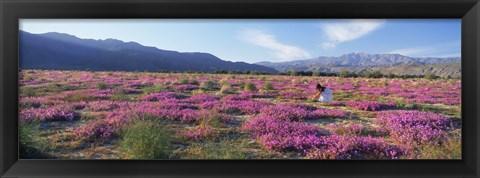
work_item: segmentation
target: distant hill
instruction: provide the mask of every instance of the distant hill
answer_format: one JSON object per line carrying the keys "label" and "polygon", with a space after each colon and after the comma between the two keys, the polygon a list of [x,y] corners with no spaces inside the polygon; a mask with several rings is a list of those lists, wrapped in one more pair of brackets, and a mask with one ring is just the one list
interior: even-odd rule
{"label": "distant hill", "polygon": [[99,71],[149,71],[153,72],[160,71],[177,71],[181,72],[190,71],[200,71],[211,72],[219,70],[223,70],[246,71],[246,70],[271,73],[278,73],[275,69],[260,65],[241,62],[236,62],[224,61],[213,55],[208,53],[192,52],[193,53],[163,50],[153,47],[149,47],[133,42],[125,42],[114,39],[99,40],[87,39],[83,39],[67,34],[53,32],[42,34],[32,34],[24,31],[20,31],[20,69],[43,69],[66,70],[85,70],[87,69]]}
{"label": "distant hill", "polygon": [[358,74],[362,74],[363,72],[370,71],[374,71],[378,70],[384,74],[388,74],[390,73],[398,75],[414,75],[416,76],[423,75],[428,72],[441,77],[448,77],[448,76],[456,78],[461,77],[461,63],[439,63],[435,64],[404,64],[393,66],[337,66],[321,67],[312,71],[320,71],[330,73],[339,73],[343,71],[347,71],[354,72]]}
{"label": "distant hill", "polygon": [[386,74],[390,73],[403,75],[407,74],[412,75],[422,75],[428,72],[430,72],[438,76],[447,77],[447,76],[456,77],[461,77],[461,57],[437,58],[434,57],[420,58],[409,57],[397,54],[369,54],[361,52],[356,52],[336,57],[319,57],[311,59],[283,62],[271,63],[273,62],[260,62],[255,64],[257,64],[273,68],[279,71],[284,72],[292,70],[303,71],[314,71],[334,73],[338,73],[342,71],[348,71],[360,73],[367,71],[379,70]]}

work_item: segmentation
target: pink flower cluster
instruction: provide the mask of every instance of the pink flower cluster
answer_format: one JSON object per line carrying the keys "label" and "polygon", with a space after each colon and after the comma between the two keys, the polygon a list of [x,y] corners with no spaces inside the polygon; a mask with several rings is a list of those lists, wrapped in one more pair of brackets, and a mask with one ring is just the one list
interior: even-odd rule
{"label": "pink flower cluster", "polygon": [[246,99],[251,98],[269,98],[273,97],[274,94],[272,93],[265,93],[265,94],[253,92],[245,92],[240,94],[239,93],[239,97],[242,97]]}
{"label": "pink flower cluster", "polygon": [[94,89],[89,89],[85,90],[82,90],[81,92],[88,95],[93,97],[97,99],[107,99],[112,96],[113,90],[111,89],[104,90]]}
{"label": "pink flower cluster", "polygon": [[122,93],[127,94],[137,94],[141,93],[141,90],[140,90],[133,88],[122,88],[121,91]]}
{"label": "pink flower cluster", "polygon": [[189,91],[199,89],[199,86],[195,85],[191,85],[185,84],[187,85],[177,85],[173,87],[175,89],[181,91]]}
{"label": "pink flower cluster", "polygon": [[420,144],[438,144],[442,142],[446,137],[445,130],[449,129],[451,122],[445,117],[441,115],[433,113],[427,112],[415,111],[399,110],[394,111],[383,111],[377,112],[377,117],[375,122],[384,128],[390,133],[390,137],[395,140],[408,146],[412,146],[413,143]]}
{"label": "pink flower cluster", "polygon": [[310,113],[311,111],[306,108],[302,107],[302,105],[281,104],[277,104],[277,105],[268,106],[260,110],[261,115],[272,117],[280,120],[287,121],[299,121],[308,119],[311,117]]}
{"label": "pink flower cluster", "polygon": [[391,108],[395,107],[395,104],[393,103],[384,103],[373,101],[348,101],[350,102],[346,102],[346,104],[347,106],[362,110],[369,111],[377,111]]}
{"label": "pink flower cluster", "polygon": [[240,95],[242,94],[231,94],[229,95],[228,95],[222,98],[222,100],[231,101],[245,100],[249,100],[252,96],[248,94]]}
{"label": "pink flower cluster", "polygon": [[355,136],[338,135],[334,134],[329,136],[323,137],[320,142],[320,146],[308,152],[306,156],[307,159],[368,159],[372,160],[385,159],[397,159],[401,156],[405,154],[405,151],[401,148],[390,144],[385,142],[379,138]]}
{"label": "pink flower cluster", "polygon": [[220,100],[220,97],[216,95],[210,94],[198,94],[191,96],[192,97],[186,99],[187,102],[196,103],[203,103],[205,102],[216,101]]}
{"label": "pink flower cluster", "polygon": [[71,121],[78,118],[79,117],[79,113],[75,111],[63,109],[64,108],[50,107],[48,108],[34,108],[23,110],[19,113],[19,120],[22,122],[40,122],[59,121]]}
{"label": "pink flower cluster", "polygon": [[221,105],[216,105],[213,109],[223,113],[238,114],[254,114],[259,113],[262,109],[263,108],[272,105],[271,103],[262,101],[250,100],[231,100],[229,101],[223,101]]}
{"label": "pink flower cluster", "polygon": [[341,101],[335,101],[328,104],[331,106],[348,106],[356,109],[368,111],[376,111],[393,108],[395,107],[395,104],[393,103],[384,103],[373,101],[345,101],[347,102]]}
{"label": "pink flower cluster", "polygon": [[203,109],[211,109],[218,105],[222,104],[221,103],[220,101],[206,101],[201,103],[200,102],[200,107]]}
{"label": "pink flower cluster", "polygon": [[115,131],[116,126],[112,124],[105,120],[94,120],[92,121],[91,121],[86,125],[78,127],[73,130],[77,138],[84,140],[88,139],[90,140],[100,138],[110,138]]}
{"label": "pink flower cluster", "polygon": [[137,117],[142,118],[157,118],[169,120],[176,120],[184,122],[194,122],[198,120],[198,110],[188,109],[176,110],[178,109],[168,109],[148,108],[137,108],[134,112]]}
{"label": "pink flower cluster", "polygon": [[126,107],[113,110],[109,113],[105,119],[98,120],[94,120],[87,123],[87,125],[76,128],[75,131],[76,135],[81,139],[90,138],[108,138],[117,131],[130,123],[135,119],[144,120],[153,118],[158,119],[171,120],[175,120],[183,122],[195,122],[200,119],[198,110],[188,109],[180,109],[176,108],[162,109],[160,104],[153,103],[149,102],[144,102]]}
{"label": "pink flower cluster", "polygon": [[19,99],[19,106],[22,107],[39,107],[43,105],[47,105],[45,106],[51,105],[63,103],[63,101],[59,100],[50,100],[49,98],[45,97],[24,97]]}
{"label": "pink flower cluster", "polygon": [[260,110],[261,115],[264,115],[276,118],[282,120],[298,121],[310,119],[324,118],[333,117],[347,117],[348,113],[342,110],[329,109],[323,108],[318,109],[314,107],[301,104],[276,104],[278,105],[267,106]]}
{"label": "pink flower cluster", "polygon": [[127,112],[117,111],[119,112],[113,112],[109,113],[105,119],[95,120],[89,121],[86,125],[75,128],[74,132],[78,139],[87,139],[91,140],[101,138],[110,138],[114,134],[121,128],[129,123],[133,120],[131,113]]}
{"label": "pink flower cluster", "polygon": [[175,109],[179,110],[184,109],[198,109],[198,107],[197,106],[187,102],[185,102],[182,100],[177,99],[173,98],[169,98],[171,99],[166,99],[160,102],[156,103],[149,102],[145,102],[137,103],[136,106],[139,107],[142,105],[147,105],[147,107],[155,107],[163,109]]}
{"label": "pink flower cluster", "polygon": [[299,93],[291,92],[280,92],[279,94],[281,98],[286,99],[296,99],[300,100],[307,99],[307,96],[304,95]]}
{"label": "pink flower cluster", "polygon": [[328,105],[331,106],[346,106],[345,101],[331,101],[333,102],[329,102]]}
{"label": "pink flower cluster", "polygon": [[162,92],[158,93],[152,93],[141,97],[142,100],[147,101],[162,101],[167,99],[171,99],[175,98],[176,99],[183,98],[184,96],[180,94],[173,92]]}
{"label": "pink flower cluster", "polygon": [[127,103],[126,102],[122,102],[105,100],[102,100],[98,101],[93,101],[88,103],[86,107],[86,109],[94,111],[110,111],[115,109],[119,109],[120,107],[125,108],[126,108]]}
{"label": "pink flower cluster", "polygon": [[80,101],[78,102],[74,102],[70,103],[58,104],[61,105],[65,105],[65,107],[75,110],[81,110],[86,108],[88,104],[88,103],[84,101]]}
{"label": "pink flower cluster", "polygon": [[311,114],[313,118],[344,118],[348,116],[348,114],[346,111],[335,109],[331,109],[319,108],[312,112]]}
{"label": "pink flower cluster", "polygon": [[240,94],[231,94],[226,96],[222,98],[222,100],[229,101],[247,100],[255,98],[269,98],[274,97],[274,94],[272,93],[268,93],[264,94],[253,92],[244,92]]}
{"label": "pink flower cluster", "polygon": [[313,126],[309,126],[301,123],[287,120],[280,120],[272,117],[264,116],[260,116],[255,118],[248,120],[242,129],[250,133],[254,137],[258,139],[267,149],[275,151],[297,151],[303,153],[307,153],[311,149],[317,147],[321,142],[319,135],[323,132],[318,128]]}

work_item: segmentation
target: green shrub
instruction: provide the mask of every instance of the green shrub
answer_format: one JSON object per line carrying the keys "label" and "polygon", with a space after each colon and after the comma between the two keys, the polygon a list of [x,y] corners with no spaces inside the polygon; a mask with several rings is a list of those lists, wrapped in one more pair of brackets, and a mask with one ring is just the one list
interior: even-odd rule
{"label": "green shrub", "polygon": [[339,77],[340,77],[344,78],[349,77],[349,72],[347,71],[342,71],[339,73]]}
{"label": "green shrub", "polygon": [[32,145],[33,141],[33,133],[32,133],[36,126],[32,124],[21,124],[20,123],[18,136],[20,148],[21,150]]}
{"label": "green shrub", "polygon": [[396,78],[398,77],[394,74],[390,72],[391,73],[389,73],[385,76],[388,78]]}
{"label": "green shrub", "polygon": [[55,90],[59,88],[60,88],[60,84],[55,83],[51,83],[47,85],[47,89],[50,91]]}
{"label": "green shrub", "polygon": [[262,89],[261,88],[258,92],[262,94],[267,94],[268,92],[268,90]]}
{"label": "green shrub", "polygon": [[179,84],[188,84],[189,83],[187,79],[181,79],[179,82]]}
{"label": "green shrub", "polygon": [[376,100],[376,101],[386,103],[384,102],[388,102],[387,101],[384,96],[378,96]]}
{"label": "green shrub", "polygon": [[222,86],[219,93],[222,94],[228,94],[232,92],[232,88],[228,85],[223,85],[225,86]]}
{"label": "green shrub", "polygon": [[382,78],[384,76],[382,72],[378,70],[376,70],[371,73],[371,74],[373,78]]}
{"label": "green shrub", "polygon": [[169,134],[165,127],[158,125],[151,121],[137,121],[131,125],[126,128],[123,138],[119,144],[122,151],[127,159],[168,159],[172,157],[172,147],[170,141]]}
{"label": "green shrub", "polygon": [[19,124],[18,136],[19,142],[19,158],[22,159],[59,159],[55,156],[48,154],[46,150],[51,150],[53,145],[51,141],[50,143],[47,138],[42,138],[33,132],[38,129],[39,125],[21,123],[23,124]]}
{"label": "green shrub", "polygon": [[366,71],[362,73],[361,76],[365,78],[372,78],[373,74],[369,71]]}
{"label": "green shrub", "polygon": [[142,88],[142,92],[145,94],[147,94],[161,92],[163,91],[163,86],[159,84],[154,84],[156,85],[153,85],[149,87]]}
{"label": "green shrub", "polygon": [[97,117],[91,113],[89,112],[82,112],[80,116],[81,120],[86,120],[84,121],[89,120],[93,120],[97,119]]}
{"label": "green shrub", "polygon": [[189,82],[191,83],[189,84],[195,85],[199,85],[199,82],[197,80],[193,80]]}
{"label": "green shrub", "polygon": [[64,84],[66,85],[62,85],[60,86],[61,90],[65,91],[69,91],[77,89],[73,86],[68,85]]}
{"label": "green shrub", "polygon": [[299,71],[293,70],[289,71],[287,71],[287,75],[288,74],[291,76],[298,76],[299,75],[298,72]]}
{"label": "green shrub", "polygon": [[302,84],[308,84],[308,79],[304,78],[303,77],[300,81],[299,79],[299,83]]}
{"label": "green shrub", "polygon": [[353,84],[355,88],[359,88],[360,84],[359,86],[359,80],[358,82],[357,80],[353,82]]}
{"label": "green shrub", "polygon": [[388,85],[388,84],[384,79],[381,83],[382,86],[387,87]]}
{"label": "green shrub", "polygon": [[246,84],[245,82],[244,91],[255,91],[256,89],[256,88],[255,84],[251,82],[247,82]]}
{"label": "green shrub", "polygon": [[351,93],[347,92],[337,92],[333,94],[335,99],[338,100],[342,99],[347,100],[351,99],[353,96]]}
{"label": "green shrub", "polygon": [[265,82],[264,87],[265,90],[274,90],[274,87],[272,83],[270,82]]}
{"label": "green shrub", "polygon": [[219,83],[221,86],[230,85],[229,80],[226,78],[224,78],[220,80]]}
{"label": "green shrub", "polygon": [[405,107],[407,108],[414,109],[418,109],[419,107],[419,105],[415,103],[411,103],[413,104],[406,104]]}
{"label": "green shrub", "polygon": [[439,146],[440,145],[430,145],[428,144],[420,146],[417,157],[423,159],[461,159],[462,153],[461,154],[462,146],[461,139],[457,139],[449,138]]}
{"label": "green shrub", "polygon": [[20,93],[27,96],[31,97],[33,96],[37,96],[37,91],[36,93],[35,89],[26,87],[20,87]]}
{"label": "green shrub", "polygon": [[91,101],[95,99],[95,98],[87,93],[82,92],[78,91],[73,91],[75,92],[66,95],[64,99],[64,101],[71,102],[76,102],[87,101]]}
{"label": "green shrub", "polygon": [[456,81],[454,80],[449,80],[448,83],[450,85],[455,85],[456,83]]}
{"label": "green shrub", "polygon": [[345,71],[341,71],[338,75],[339,77],[346,78],[354,78],[358,77],[358,74],[354,72]]}
{"label": "green shrub", "polygon": [[22,78],[25,80],[33,80],[33,76],[29,75],[30,74],[25,74]]}
{"label": "green shrub", "polygon": [[406,103],[404,98],[397,98],[396,101],[396,106],[399,107],[405,107],[406,105]]}
{"label": "green shrub", "polygon": [[215,82],[211,80],[207,80],[209,81],[205,81],[201,83],[200,87],[204,89],[211,90],[215,89],[216,85],[216,82]]}
{"label": "green shrub", "polygon": [[126,94],[119,92],[118,93],[114,93],[111,97],[110,100],[117,101],[129,101],[131,98]]}
{"label": "green shrub", "polygon": [[195,89],[197,90],[192,90],[191,94],[192,92],[192,95],[202,94],[207,93],[205,91],[200,89]]}
{"label": "green shrub", "polygon": [[104,90],[108,88],[108,85],[106,83],[100,82],[101,83],[97,83],[96,86],[97,89]]}
{"label": "green shrub", "polygon": [[248,159],[248,155],[247,152],[240,148],[244,147],[245,143],[242,142],[242,140],[236,140],[225,138],[216,143],[215,141],[211,141],[203,143],[196,142],[191,145],[185,150],[181,156],[184,159]]}
{"label": "green shrub", "polygon": [[436,79],[439,77],[430,72],[426,72],[424,75],[424,78],[427,79]]}
{"label": "green shrub", "polygon": [[200,120],[199,126],[203,128],[212,127],[219,128],[224,126],[224,124],[222,121],[222,115],[218,114],[220,113],[211,112],[213,113],[208,112],[208,114],[200,116],[201,117]]}
{"label": "green shrub", "polygon": [[25,124],[19,124],[18,136],[19,142],[19,151],[20,157],[27,157],[27,155],[30,155],[33,149],[34,150],[35,148],[34,143],[34,136],[33,131],[39,126],[31,124],[27,124],[23,123]]}

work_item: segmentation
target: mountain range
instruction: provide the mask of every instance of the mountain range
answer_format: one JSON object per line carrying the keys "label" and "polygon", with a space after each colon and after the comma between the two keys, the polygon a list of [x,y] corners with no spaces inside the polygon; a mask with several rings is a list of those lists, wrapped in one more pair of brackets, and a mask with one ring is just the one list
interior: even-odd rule
{"label": "mountain range", "polygon": [[275,69],[255,64],[251,64],[243,62],[236,62],[224,61],[213,55],[208,53],[192,52],[181,52],[164,50],[153,47],[144,46],[135,42],[125,42],[114,39],[99,40],[89,39],[82,39],[68,34],[52,32],[41,34],[34,34],[23,31],[20,31],[20,69],[44,69],[67,70],[85,70],[87,69],[97,71],[149,71],[153,72],[160,71],[177,71],[181,72],[190,71],[198,71],[211,72],[219,70],[225,70],[244,71],[248,70],[261,72],[274,73],[278,73]]}
{"label": "mountain range", "polygon": [[338,73],[342,71],[347,71],[359,73],[369,71],[378,70],[386,74],[391,73],[399,75],[423,75],[428,72],[432,73],[438,76],[445,77],[460,77],[461,73],[461,57],[449,57],[445,58],[429,57],[420,58],[416,57],[410,57],[398,54],[369,54],[362,52],[355,52],[353,53],[345,54],[338,57],[318,57],[311,59],[282,62],[269,62],[265,61],[256,63],[257,64],[273,68],[279,71],[284,72],[293,70],[300,71],[315,71],[331,73]]}
{"label": "mountain range", "polygon": [[97,40],[91,39],[82,39],[72,35],[62,33],[52,32],[41,34],[36,34],[20,31],[20,69],[78,70],[111,71],[177,71],[181,72],[192,71],[198,71],[211,72],[220,70],[253,71],[272,73],[284,72],[292,70],[301,71],[315,71],[333,73],[338,73],[342,71],[348,71],[360,73],[367,71],[379,70],[386,74],[391,73],[399,75],[422,75],[429,72],[442,77],[461,77],[461,57],[438,58],[432,57],[418,58],[405,56],[398,54],[369,54],[361,52],[357,52],[335,57],[318,57],[311,59],[282,62],[259,62],[254,64],[226,61],[208,53],[196,52],[179,52],[166,50],[145,46],[135,42],[126,42],[114,39]]}

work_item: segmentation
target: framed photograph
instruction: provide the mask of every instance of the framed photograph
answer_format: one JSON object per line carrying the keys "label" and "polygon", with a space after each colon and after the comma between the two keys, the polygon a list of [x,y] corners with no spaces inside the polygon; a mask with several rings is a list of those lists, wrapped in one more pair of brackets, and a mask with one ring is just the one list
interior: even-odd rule
{"label": "framed photograph", "polygon": [[397,1],[287,1],[283,0],[249,1],[74,1],[7,1],[1,1],[1,61],[0,176],[5,177],[203,177],[478,177],[479,162],[478,147],[479,109],[480,5],[477,0]]}

